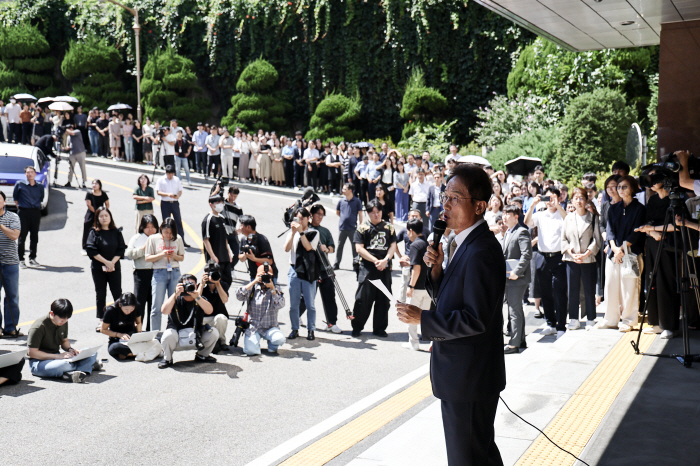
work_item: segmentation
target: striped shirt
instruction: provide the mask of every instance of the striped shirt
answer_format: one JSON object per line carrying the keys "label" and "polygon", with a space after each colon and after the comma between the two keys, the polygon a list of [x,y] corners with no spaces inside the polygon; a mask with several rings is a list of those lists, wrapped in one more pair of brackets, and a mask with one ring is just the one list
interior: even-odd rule
{"label": "striped shirt", "polygon": [[[0,264],[8,265],[19,264],[19,259],[16,241],[11,240],[6,234],[0,232]],[[0,224],[12,230],[20,230],[21,228],[20,220],[18,215],[5,209],[5,211],[0,217]]]}

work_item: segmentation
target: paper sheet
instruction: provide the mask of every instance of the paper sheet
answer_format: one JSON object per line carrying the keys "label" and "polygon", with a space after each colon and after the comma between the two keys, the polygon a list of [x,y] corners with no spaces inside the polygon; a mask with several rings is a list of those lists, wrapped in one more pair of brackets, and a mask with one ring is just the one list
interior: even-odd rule
{"label": "paper sheet", "polygon": [[137,239],[134,244],[134,248],[140,248],[144,246],[145,245],[148,238],[145,234],[141,234]]}
{"label": "paper sheet", "polygon": [[371,283],[381,291],[390,301],[392,305],[395,305],[398,301],[393,295],[390,290],[388,290],[381,280],[369,280],[370,284]]}

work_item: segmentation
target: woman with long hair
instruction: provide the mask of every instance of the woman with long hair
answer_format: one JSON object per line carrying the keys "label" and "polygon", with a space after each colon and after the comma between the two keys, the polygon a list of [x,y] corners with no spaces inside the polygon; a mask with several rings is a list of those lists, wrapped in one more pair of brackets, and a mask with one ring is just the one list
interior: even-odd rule
{"label": "woman with long hair", "polygon": [[382,214],[382,220],[389,223],[394,224],[394,207],[389,201],[389,197],[383,185],[381,183],[376,186],[375,191],[375,197],[379,202],[381,206]]}
{"label": "woman with long hair", "polygon": [[142,317],[136,311],[137,300],[134,294],[130,292],[125,292],[112,304],[106,307],[103,321],[101,327],[101,332],[109,337],[108,344],[108,352],[114,359],[121,360],[130,359],[135,357],[127,343],[134,333],[140,333],[142,329]]}
{"label": "woman with long hair", "polygon": [[496,218],[500,213],[501,217],[503,212],[504,203],[501,197],[494,193],[489,200],[488,209],[484,214],[484,219],[491,228],[496,224]]}
{"label": "woman with long hair", "polygon": [[132,196],[136,203],[136,220],[135,224],[136,230],[138,230],[143,216],[148,214],[153,215],[154,211],[153,206],[153,202],[155,199],[154,189],[150,185],[150,181],[147,175],[141,174],[137,181],[137,187]]}
{"label": "woman with long hair", "polygon": [[569,330],[580,329],[579,316],[580,291],[583,290],[587,323],[585,328],[592,328],[595,323],[596,313],[595,299],[596,277],[596,255],[601,248],[602,242],[599,226],[599,216],[594,204],[588,200],[586,189],[578,187],[573,190],[571,202],[575,210],[565,217],[562,232],[562,244],[561,249],[567,272],[568,294]]}
{"label": "woman with long hair", "polygon": [[156,217],[151,214],[145,214],[141,219],[137,233],[130,239],[125,253],[127,258],[132,260],[134,269],[133,273],[134,287],[137,302],[136,309],[142,320],[147,315],[147,322],[146,329],[150,331],[150,314],[152,307],[152,293],[153,263],[145,261],[147,240],[153,235],[159,233],[159,229]]}
{"label": "woman with long hair", "polygon": [[143,154],[142,150],[143,146],[143,140],[144,136],[140,121],[135,119],[134,123],[134,127],[132,131],[133,145],[133,154],[135,163],[143,163]]}
{"label": "woman with long hair", "polygon": [[87,193],[85,199],[86,205],[88,209],[84,217],[84,225],[82,243],[83,255],[87,255],[86,251],[86,247],[89,234],[93,227],[95,222],[95,211],[104,205],[109,210],[109,198],[107,194],[102,191],[102,183],[98,178],[92,181],[92,191]]}
{"label": "woman with long hair", "polygon": [[91,269],[96,295],[96,314],[100,324],[95,331],[100,332],[106,303],[107,285],[109,286],[113,299],[118,299],[122,292],[121,285],[121,273],[120,260],[125,255],[126,246],[121,231],[116,227],[111,213],[105,205],[96,209],[93,227],[88,236],[86,248],[87,254],[91,259]]}
{"label": "woman with long hair", "polygon": [[541,188],[539,184],[535,181],[530,181],[532,182],[527,183],[527,193],[526,197],[523,202],[523,208],[524,214],[527,214],[532,204],[534,199],[537,195],[542,194]]}
{"label": "woman with long hair", "polygon": [[258,167],[258,157],[260,149],[260,143],[257,135],[248,134],[248,144],[250,152],[249,165],[249,169],[251,177],[253,183],[257,183],[258,179],[257,173]]}
{"label": "woman with long hair", "polygon": [[409,187],[410,174],[404,171],[404,162],[400,159],[397,164],[397,169],[394,174],[395,210],[397,221],[406,222],[408,217],[410,197],[408,193]]}
{"label": "woman with long hair", "polygon": [[283,166],[282,151],[280,145],[280,139],[275,138],[273,147],[272,148],[272,159],[271,178],[274,185],[280,187],[284,185],[285,179],[284,167]]}
{"label": "woman with long hair", "polygon": [[492,185],[493,194],[499,197],[503,200],[504,194],[502,190],[502,186],[497,180],[493,180]]}
{"label": "woman with long hair", "polygon": [[174,292],[180,277],[180,262],[184,260],[185,249],[182,237],[177,234],[177,227],[175,221],[169,216],[160,224],[160,232],[148,237],[145,250],[145,260],[153,265],[153,276],[151,284],[151,290],[153,302],[150,322],[152,330],[161,330],[161,307],[167,294],[168,298]]}

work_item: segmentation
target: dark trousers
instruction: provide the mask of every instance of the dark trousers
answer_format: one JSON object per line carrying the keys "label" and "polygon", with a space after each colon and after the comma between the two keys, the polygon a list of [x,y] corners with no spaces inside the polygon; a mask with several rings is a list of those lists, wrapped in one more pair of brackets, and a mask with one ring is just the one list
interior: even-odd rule
{"label": "dark trousers", "polygon": [[367,180],[368,179],[359,179],[358,182],[360,186],[360,195],[359,197],[364,207],[365,206],[367,205],[368,199],[369,184]]}
{"label": "dark trousers", "polygon": [[25,251],[25,246],[27,235],[30,235],[29,259],[36,259],[37,254],[38,236],[40,226],[41,214],[41,209],[37,208],[19,208],[18,213],[20,220],[21,228],[18,245],[18,252],[20,261],[24,261]]}
{"label": "dark trousers", "polygon": [[525,318],[523,310],[523,298],[527,288],[527,284],[521,285],[508,285],[505,292],[509,315],[509,329],[511,332],[511,338],[509,342],[509,346],[520,347],[521,343],[525,341]]}
{"label": "dark trousers", "polygon": [[129,357],[132,352],[129,346],[123,343],[119,342],[115,342],[108,345],[108,353],[115,359],[119,360],[120,358],[119,356]]}
{"label": "dark trousers", "polygon": [[170,202],[166,201],[161,201],[161,208],[162,220],[172,216],[175,221],[178,231],[177,233],[182,236],[184,244],[184,230],[182,224],[179,201],[174,201]]}
{"label": "dark trousers", "polygon": [[[661,249],[658,270],[653,282],[651,282],[651,276],[656,258],[659,254],[658,247],[659,243],[649,237],[646,250],[647,258],[645,263],[646,267],[648,292],[647,303],[648,321],[650,325],[658,325],[664,330],[674,331],[679,329],[680,305],[680,296],[676,291],[676,284],[677,272],[673,252]],[[693,311],[692,301],[688,300],[688,310]]]}
{"label": "dark trousers", "polygon": [[306,165],[304,164],[300,165],[294,161],[294,184],[297,188],[298,187],[304,186],[304,173],[306,169]]}
{"label": "dark trousers", "polygon": [[358,254],[353,240],[354,236],[356,230],[340,230],[339,233],[338,244],[336,252],[336,258],[334,266],[335,268],[339,268],[346,240],[350,240],[352,255],[354,261]]}
{"label": "dark trousers", "polygon": [[109,135],[107,134],[104,135],[98,134],[99,140],[99,155],[103,157],[108,157],[110,153],[109,140]]}
{"label": "dark trousers", "polygon": [[284,159],[283,162],[284,166],[285,180],[285,185],[291,188],[295,186],[294,177],[294,166],[296,165],[293,160]]}
{"label": "dark trousers", "polygon": [[32,130],[33,124],[30,122],[23,122],[22,125],[22,144],[30,144],[31,140]]}
{"label": "dark trousers", "polygon": [[595,296],[596,278],[596,263],[578,264],[571,261],[566,261],[566,267],[568,287],[568,304],[569,318],[579,320],[579,309],[581,282],[583,282],[583,288],[585,299],[585,313],[588,321],[594,321],[596,317]]}
{"label": "dark trousers", "polygon": [[[544,259],[542,266],[537,268],[541,297],[541,301],[547,325],[555,328],[559,331],[566,331],[567,302],[567,293],[566,268],[563,262],[561,253],[556,253],[552,256],[542,253]],[[578,286],[575,297],[578,298]]]}
{"label": "dark trousers", "polygon": [[380,279],[388,289],[391,289],[391,272],[388,268],[383,271],[373,271],[369,272],[364,270],[364,265],[361,265],[360,276],[366,275],[366,278],[359,283],[355,298],[355,302],[353,310],[354,319],[351,321],[353,330],[362,332],[374,305],[373,326],[373,332],[378,332],[385,331],[388,325],[388,313],[390,306],[390,301],[378,288],[369,282],[370,279]]}
{"label": "dark trousers", "polygon": [[206,168],[204,173],[205,177],[209,176],[209,173],[213,166],[213,177],[217,177],[220,171],[221,165],[221,155],[209,155],[208,158]]}
{"label": "dark trousers", "polygon": [[427,210],[426,204],[428,203],[424,202],[416,202],[414,201],[412,205],[412,210],[417,210],[420,212],[421,218],[422,221],[424,226],[429,225],[429,218],[426,214],[426,208]]}
{"label": "dark trousers", "polygon": [[151,286],[153,274],[153,269],[135,269],[133,273],[134,283],[134,292],[137,302],[135,312],[142,317],[142,324],[145,316],[147,321],[144,327],[146,331],[150,331],[150,315],[152,304],[152,297]]}
{"label": "dark trousers", "polygon": [[116,263],[114,272],[104,272],[102,269],[103,263],[93,263],[91,270],[95,288],[96,296],[96,314],[98,319],[103,319],[106,303],[107,289],[107,285],[109,285],[112,297],[116,301],[120,296],[122,292],[121,285],[121,279],[120,262]]}
{"label": "dark trousers", "polygon": [[[306,181],[305,185],[311,187],[315,190],[319,189],[318,188],[318,163],[309,163],[305,168],[304,172],[306,177]],[[311,170],[307,169],[311,166]]]}
{"label": "dark trousers", "polygon": [[195,152],[196,156],[196,171],[202,174],[206,173],[205,172],[205,168],[207,164],[207,154],[206,150],[201,152]]}
{"label": "dark trousers", "polygon": [[163,158],[163,166],[165,167],[169,165],[175,168],[175,156],[173,155],[164,155]]}
{"label": "dark trousers", "polygon": [[428,228],[432,231],[433,227],[435,223],[439,218],[440,213],[443,209],[440,207],[433,207],[430,209],[429,224]]}
{"label": "dark trousers", "polygon": [[94,223],[94,220],[89,222],[84,222],[83,234],[82,239],[82,250],[86,250],[88,236],[90,231],[93,227]]}
{"label": "dark trousers", "polygon": [[373,200],[376,196],[375,192],[376,192],[377,183],[368,182],[367,185],[367,193],[368,199],[369,201]]}
{"label": "dark trousers", "polygon": [[[326,319],[326,323],[330,326],[337,324],[337,316],[338,310],[335,298],[335,287],[331,278],[328,277],[319,279],[316,284],[317,286],[317,292],[320,291]],[[299,305],[300,318],[306,310],[306,306],[303,295]]]}
{"label": "dark trousers", "polygon": [[233,257],[231,264],[231,272],[235,267],[235,266],[239,261],[238,256],[240,249],[239,241],[237,233],[232,235],[227,235],[227,241],[232,253]]}
{"label": "dark trousers", "polygon": [[494,422],[498,401],[498,394],[488,399],[474,402],[454,402],[442,400],[441,407],[448,462],[448,466],[502,466],[503,464],[499,450],[495,442]]}
{"label": "dark trousers", "polygon": [[22,139],[22,123],[9,123],[9,129],[10,135],[8,138],[8,142],[20,143]]}

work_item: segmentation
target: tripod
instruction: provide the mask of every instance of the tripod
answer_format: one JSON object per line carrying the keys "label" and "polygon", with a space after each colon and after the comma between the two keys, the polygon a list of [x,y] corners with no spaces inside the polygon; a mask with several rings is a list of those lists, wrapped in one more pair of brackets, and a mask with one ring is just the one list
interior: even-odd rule
{"label": "tripod", "polygon": [[339,297],[347,318],[350,319],[354,319],[354,316],[347,303],[342,292],[342,290],[336,278],[335,272],[330,262],[327,257],[326,253],[318,249],[316,251],[327,274],[333,283],[335,287],[338,297]]}
{"label": "tripod", "polygon": [[694,290],[697,302],[700,302],[698,287],[697,271],[694,262],[687,253],[690,240],[688,229],[685,225],[686,211],[683,201],[678,193],[671,189],[669,194],[670,204],[666,212],[661,238],[658,247],[650,280],[650,286],[653,285],[659,268],[660,259],[663,249],[669,224],[675,225],[675,218],[679,217],[681,221],[677,227],[680,232],[682,247],[679,254],[678,240],[674,237],[674,261],[675,269],[678,273],[676,279],[676,291],[680,294],[682,322],[681,326],[683,342],[683,354],[662,354],[640,353],[639,346],[642,330],[647,313],[649,298],[645,301],[643,309],[639,333],[636,341],[630,342],[634,349],[636,354],[659,357],[676,359],[687,368],[691,367],[693,361],[700,361],[700,354],[690,354],[688,319],[688,308],[687,291]]}

